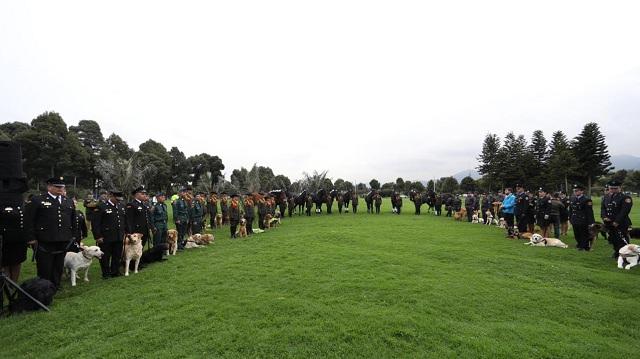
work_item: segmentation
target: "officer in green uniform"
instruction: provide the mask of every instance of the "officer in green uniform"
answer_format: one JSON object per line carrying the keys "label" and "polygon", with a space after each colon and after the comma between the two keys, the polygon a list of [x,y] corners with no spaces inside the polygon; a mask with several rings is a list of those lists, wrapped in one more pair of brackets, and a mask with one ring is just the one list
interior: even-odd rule
{"label": "officer in green uniform", "polygon": [[191,234],[202,233],[203,227],[203,221],[205,213],[205,208],[203,204],[204,200],[202,192],[198,192],[196,195],[194,200],[190,209],[191,229]]}
{"label": "officer in green uniform", "polygon": [[168,215],[167,206],[165,202],[166,196],[162,193],[157,193],[156,196],[157,203],[153,207],[151,215],[152,219],[152,224],[155,229],[154,232],[154,246],[162,243],[166,243],[167,239],[167,235],[168,227],[167,223],[168,221]]}
{"label": "officer in green uniform", "polygon": [[180,197],[174,203],[173,207],[174,213],[174,220],[178,234],[178,249],[184,249],[184,247],[186,240],[185,238],[187,234],[189,219],[189,207],[185,199],[186,189],[180,189],[179,195]]}

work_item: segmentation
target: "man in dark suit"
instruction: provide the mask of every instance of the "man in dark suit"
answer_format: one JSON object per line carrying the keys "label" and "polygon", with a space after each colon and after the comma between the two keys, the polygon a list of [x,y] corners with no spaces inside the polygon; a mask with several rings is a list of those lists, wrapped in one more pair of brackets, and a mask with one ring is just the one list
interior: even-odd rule
{"label": "man in dark suit", "polygon": [[622,192],[621,187],[622,183],[616,180],[608,182],[609,193],[605,195],[601,204],[601,217],[604,223],[608,233],[608,238],[614,249],[613,257],[617,258],[619,254],[617,251],[629,243],[629,238],[628,231],[632,224],[629,215],[633,205],[632,198],[628,195]]}
{"label": "man in dark suit", "polygon": [[134,233],[138,233],[142,234],[142,245],[145,246],[150,237],[149,232],[151,228],[150,219],[150,213],[148,205],[145,202],[147,193],[144,187],[141,186],[132,191],[134,199],[126,204],[126,233],[130,234]]}
{"label": "man in dark suit", "polygon": [[121,275],[119,270],[121,262],[123,250],[123,243],[126,227],[125,208],[122,203],[123,199],[123,193],[117,190],[112,190],[109,194],[109,199],[105,202],[101,202],[94,211],[94,220],[92,230],[96,242],[104,253],[100,262],[103,280],[112,277],[116,277]]}
{"label": "man in dark suit", "polygon": [[60,286],[61,278],[63,272],[64,260],[66,253],[66,249],[70,242],[75,241],[74,235],[76,231],[76,210],[73,202],[63,195],[66,186],[62,177],[47,179],[47,193],[32,197],[31,201],[25,207],[28,242],[37,247],[36,251],[37,273],[39,277],[51,281],[58,290]]}

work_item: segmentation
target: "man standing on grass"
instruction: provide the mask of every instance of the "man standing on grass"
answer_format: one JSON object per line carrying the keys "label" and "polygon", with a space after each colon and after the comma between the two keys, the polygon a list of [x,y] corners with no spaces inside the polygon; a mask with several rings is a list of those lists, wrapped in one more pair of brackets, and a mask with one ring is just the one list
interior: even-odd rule
{"label": "man standing on grass", "polygon": [[529,195],[525,192],[523,184],[516,184],[516,203],[514,213],[514,217],[516,218],[518,231],[519,233],[523,233],[528,231],[528,215],[530,203]]}
{"label": "man standing on grass", "polygon": [[98,245],[104,253],[100,261],[103,279],[120,276],[119,270],[121,262],[123,250],[123,242],[126,230],[126,212],[125,208],[121,202],[124,200],[122,192],[114,189],[110,191],[109,199],[105,202],[101,202],[94,210],[94,221],[92,231]]}
{"label": "man standing on grass", "polygon": [[132,191],[134,199],[126,205],[126,226],[128,234],[139,233],[143,235],[142,240],[142,245],[145,246],[150,237],[149,232],[151,228],[149,221],[149,206],[145,203],[147,190],[142,186],[141,186]]}
{"label": "man standing on grass", "polygon": [[593,211],[591,198],[584,195],[584,187],[580,185],[574,185],[574,195],[571,201],[571,215],[570,219],[577,244],[576,248],[580,251],[590,251],[589,230],[589,226],[595,222]]}
{"label": "man standing on grass", "polygon": [[512,192],[512,188],[505,188],[505,197],[502,202],[501,209],[503,215],[506,223],[507,233],[507,238],[513,239],[514,237],[513,228],[514,230],[514,213],[516,201],[516,198]]}
{"label": "man standing on grass", "polygon": [[189,219],[189,207],[185,198],[186,198],[187,190],[183,187],[179,192],[180,197],[174,202],[173,207],[173,212],[174,220],[178,234],[178,249],[183,250],[186,243],[186,238],[188,229]]}
{"label": "man standing on grass", "polygon": [[168,214],[167,207],[165,203],[165,197],[164,193],[157,193],[156,195],[157,203],[154,205],[152,213],[152,222],[154,229],[154,246],[163,243],[167,243],[168,219]]}
{"label": "man standing on grass", "polygon": [[621,183],[615,180],[608,183],[609,193],[604,198],[601,205],[601,217],[608,232],[608,238],[614,249],[613,257],[617,259],[619,249],[627,245],[629,241],[628,232],[629,228],[632,224],[629,215],[633,204],[631,197],[621,192]]}
{"label": "man standing on grass", "polygon": [[35,254],[37,269],[37,275],[52,282],[57,290],[59,290],[67,246],[72,241],[76,230],[76,210],[73,202],[64,195],[65,189],[64,179],[60,177],[47,180],[47,193],[32,197],[31,201],[26,205],[25,212],[26,232],[29,244],[36,246]]}

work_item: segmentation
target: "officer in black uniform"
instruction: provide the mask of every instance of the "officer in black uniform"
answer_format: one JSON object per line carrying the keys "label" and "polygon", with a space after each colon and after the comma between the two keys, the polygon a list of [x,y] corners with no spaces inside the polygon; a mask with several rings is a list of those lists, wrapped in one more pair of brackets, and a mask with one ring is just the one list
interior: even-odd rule
{"label": "officer in black uniform", "polygon": [[[81,248],[80,249],[80,244],[88,235],[87,221],[83,212],[79,210],[76,210],[76,221],[75,232],[74,236],[75,240],[67,249],[67,251],[80,252]],[[73,198],[74,205],[77,209],[77,200]]]}
{"label": "officer in black uniform", "polygon": [[255,216],[255,208],[252,193],[246,193],[243,207],[245,212],[244,216],[246,220],[246,227],[248,235],[252,235],[253,231],[252,227]]}
{"label": "officer in black uniform", "polygon": [[605,196],[601,205],[601,217],[608,233],[608,238],[614,249],[613,257],[617,259],[619,249],[628,244],[629,240],[628,232],[629,228],[632,224],[630,219],[629,214],[633,205],[631,197],[621,192],[621,182],[614,180],[608,183],[609,193]]}
{"label": "officer in black uniform", "polygon": [[571,210],[570,221],[572,225],[577,244],[576,248],[581,251],[590,251],[589,232],[589,226],[595,222],[594,217],[591,198],[584,195],[584,187],[580,185],[574,185],[574,195],[571,199]]}
{"label": "officer in black uniform", "polygon": [[1,269],[13,282],[18,282],[22,263],[27,259],[27,238],[25,228],[25,220],[24,205],[22,202],[22,196],[18,195],[14,200],[3,199],[0,209],[0,235],[2,238],[2,258]]}
{"label": "officer in black uniform", "polygon": [[76,210],[72,201],[63,195],[65,188],[64,178],[50,178],[47,182],[47,193],[32,197],[31,201],[25,207],[28,238],[31,244],[37,245],[36,253],[37,273],[39,277],[50,281],[59,289],[62,274],[66,249],[70,242],[75,241],[74,235],[76,231]]}
{"label": "officer in black uniform", "polygon": [[544,238],[548,237],[548,231],[550,222],[552,205],[551,207],[551,198],[543,188],[539,188],[538,193],[538,198],[536,202],[535,214],[536,222],[540,228],[542,232],[541,234]]}
{"label": "officer in black uniform", "polygon": [[473,216],[475,210],[477,205],[477,201],[473,193],[469,192],[465,200],[465,207],[467,212],[467,216],[468,222],[472,222]]}
{"label": "officer in black uniform", "polygon": [[516,184],[516,204],[515,208],[514,215],[517,220],[517,226],[519,233],[523,233],[528,231],[528,216],[530,201],[529,195],[524,191],[524,186],[521,184]]}
{"label": "officer in black uniform", "polygon": [[207,211],[210,217],[210,226],[211,228],[215,228],[215,218],[218,212],[218,203],[217,192],[215,191],[211,191],[210,194],[207,204]]}
{"label": "officer in black uniform", "polygon": [[142,234],[142,245],[145,246],[150,237],[149,232],[151,228],[150,217],[150,210],[148,206],[145,202],[147,192],[143,186],[141,186],[130,192],[135,198],[126,205],[126,233],[129,234],[138,233]]}
{"label": "officer in black uniform", "polygon": [[109,199],[105,202],[100,202],[98,206],[94,211],[92,231],[98,245],[104,253],[100,262],[103,280],[112,277],[116,277],[121,275],[119,270],[121,262],[123,250],[123,241],[126,230],[126,209],[122,203],[124,200],[122,191],[117,190],[113,190],[109,192]]}

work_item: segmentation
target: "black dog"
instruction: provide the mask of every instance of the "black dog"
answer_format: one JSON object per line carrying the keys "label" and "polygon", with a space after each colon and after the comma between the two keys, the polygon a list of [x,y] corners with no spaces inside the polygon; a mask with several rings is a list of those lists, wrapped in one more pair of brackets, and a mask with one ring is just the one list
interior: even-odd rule
{"label": "black dog", "polygon": [[[48,306],[52,303],[56,290],[55,286],[51,281],[39,278],[33,278],[22,283],[21,288],[32,296],[46,306]],[[35,311],[41,309],[38,305],[31,301],[30,299],[20,292],[19,291],[16,301],[11,304],[11,311],[15,313],[26,311]]]}
{"label": "black dog", "polygon": [[[138,269],[142,269],[148,264],[155,262],[159,262],[165,260],[162,255],[169,249],[169,245],[166,243],[162,243],[152,247],[151,249],[144,251],[141,257]],[[130,270],[134,270],[135,264],[134,262],[130,262]]]}

